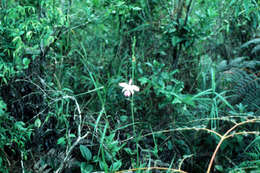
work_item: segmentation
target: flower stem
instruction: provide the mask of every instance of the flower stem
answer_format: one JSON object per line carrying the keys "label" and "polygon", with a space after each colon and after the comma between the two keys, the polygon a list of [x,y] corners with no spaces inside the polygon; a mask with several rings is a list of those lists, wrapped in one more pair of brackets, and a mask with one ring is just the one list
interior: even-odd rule
{"label": "flower stem", "polygon": [[[132,94],[131,99],[131,114],[133,126],[133,134],[136,139],[135,141],[136,143],[136,151],[137,155],[136,162],[136,166],[140,165],[139,164],[139,159],[138,144],[138,140],[136,132],[135,124],[134,111],[134,97]],[[132,61],[131,59],[132,65],[132,72],[131,76],[133,81],[134,81],[135,73],[136,62],[135,53],[136,38],[134,36],[133,40],[132,49]]]}

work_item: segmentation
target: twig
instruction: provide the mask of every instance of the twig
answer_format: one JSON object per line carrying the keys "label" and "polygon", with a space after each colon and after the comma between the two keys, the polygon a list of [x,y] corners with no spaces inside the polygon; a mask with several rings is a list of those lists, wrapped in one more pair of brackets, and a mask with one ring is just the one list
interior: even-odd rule
{"label": "twig", "polygon": [[221,137],[221,138],[211,158],[210,162],[208,166],[207,173],[211,173],[210,172],[212,166],[217,153],[221,145],[225,139],[232,137],[236,134],[243,134],[241,133],[235,133],[231,135],[228,134],[233,131],[233,130],[239,126],[249,123],[253,123],[257,121],[258,120],[260,119],[252,119],[250,120],[244,121],[239,123],[235,125],[231,128],[222,136]]}
{"label": "twig", "polygon": [[179,170],[181,170],[181,167],[184,161],[188,158],[192,157],[193,155],[192,153],[191,155],[185,156],[184,157],[180,162],[178,168],[179,166]]}
{"label": "twig", "polygon": [[24,169],[23,158],[23,152],[21,150],[21,163],[22,173],[25,173]]}
{"label": "twig", "polygon": [[83,136],[81,138],[80,135],[77,139],[69,149],[67,153],[66,151],[66,155],[59,167],[55,172],[55,173],[59,173],[63,170],[64,166],[68,159],[70,155],[70,154],[75,147],[77,146],[80,141],[88,136],[89,132],[87,133]]}
{"label": "twig", "polygon": [[[150,136],[155,134],[168,133],[178,131],[183,131],[192,130],[199,131],[203,130],[201,131],[206,131],[210,133],[212,133],[220,137],[221,139],[222,135],[221,135],[217,132],[213,130],[205,128],[197,127],[184,127],[186,128],[181,128],[171,129],[159,131],[145,134],[146,135],[141,136],[142,138],[145,137]],[[126,139],[120,142],[124,142],[137,138],[135,137],[132,136],[132,137]]]}
{"label": "twig", "polygon": [[[75,97],[69,96],[64,96],[63,99],[64,99],[68,98],[73,100],[74,101],[75,101],[76,106],[78,113],[79,120],[78,129],[78,135],[77,139],[68,150],[66,153],[66,155],[59,167],[55,172],[56,173],[60,173],[63,169],[65,164],[69,158],[70,155],[73,150],[78,144],[80,141],[88,136],[89,132],[88,131],[85,135],[81,136],[81,130],[82,120],[81,111],[78,103]],[[74,119],[76,116],[77,115],[74,115]]]}
{"label": "twig", "polygon": [[186,173],[188,173],[179,169],[175,169],[160,167],[146,167],[144,168],[135,168],[127,170],[120,171],[114,172],[117,173],[129,173],[133,171],[142,170],[163,170],[167,171],[168,170],[172,172]]}

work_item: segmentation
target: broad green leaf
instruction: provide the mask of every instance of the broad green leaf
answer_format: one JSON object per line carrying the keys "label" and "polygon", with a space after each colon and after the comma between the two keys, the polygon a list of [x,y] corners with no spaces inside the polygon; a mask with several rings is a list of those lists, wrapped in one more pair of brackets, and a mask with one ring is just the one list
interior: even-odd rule
{"label": "broad green leaf", "polygon": [[182,99],[181,101],[189,105],[194,106],[195,106],[195,103],[192,96],[188,95],[184,95],[183,94]]}
{"label": "broad green leaf", "polygon": [[117,160],[119,161],[114,162],[111,166],[110,170],[112,171],[116,171],[119,170],[122,165],[122,164],[121,160]]}
{"label": "broad green leaf", "polygon": [[217,170],[221,172],[223,171],[223,167],[221,165],[217,165],[215,166],[216,170]]}
{"label": "broad green leaf", "polygon": [[39,128],[41,125],[41,120],[38,118],[37,118],[34,123],[35,127]]}
{"label": "broad green leaf", "polygon": [[141,85],[145,84],[149,82],[149,79],[145,77],[142,77],[137,80],[141,83]]}
{"label": "broad green leaf", "polygon": [[100,161],[99,164],[99,166],[101,170],[105,170],[105,172],[108,172],[106,170],[108,170],[108,166],[106,162],[102,161]]}
{"label": "broad green leaf", "polygon": [[90,161],[92,157],[92,154],[91,151],[88,149],[89,148],[83,145],[80,145],[80,150],[83,157],[88,161]]}
{"label": "broad green leaf", "polygon": [[30,63],[30,59],[26,58],[23,58],[23,65],[25,65],[25,67],[29,67],[28,66]]}
{"label": "broad green leaf", "polygon": [[93,166],[84,162],[81,162],[80,166],[81,172],[82,173],[91,173],[93,170]]}
{"label": "broad green leaf", "polygon": [[128,117],[124,115],[123,115],[121,116],[120,117],[120,121],[125,122],[127,121]]}
{"label": "broad green leaf", "polygon": [[15,127],[19,130],[24,131],[27,129],[22,126],[25,126],[25,123],[21,121],[19,121],[15,123]]}
{"label": "broad green leaf", "polygon": [[58,139],[57,144],[60,145],[65,145],[66,143],[65,139],[66,138],[62,137]]}
{"label": "broad green leaf", "polygon": [[26,37],[29,41],[31,39],[32,35],[32,31],[28,31],[26,34]]}

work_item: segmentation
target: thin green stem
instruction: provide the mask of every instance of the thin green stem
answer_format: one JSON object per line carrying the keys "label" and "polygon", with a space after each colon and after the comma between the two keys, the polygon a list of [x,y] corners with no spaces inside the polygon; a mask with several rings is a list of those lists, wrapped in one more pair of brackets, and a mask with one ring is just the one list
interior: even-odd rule
{"label": "thin green stem", "polygon": [[[136,39],[135,36],[133,41],[132,48],[132,58],[131,63],[132,61],[131,65],[132,65],[131,71],[132,69],[131,73],[132,71],[131,75],[132,81],[134,81],[135,75],[135,67],[136,65],[135,50]],[[133,126],[133,135],[136,137],[137,137],[136,130],[135,125],[134,110],[134,97],[132,94],[131,101],[131,114]],[[138,138],[136,138],[136,141],[135,139],[136,145],[137,160],[136,158],[137,167],[139,165],[139,161],[138,146]]]}
{"label": "thin green stem", "polygon": [[134,113],[134,100],[132,95],[131,100],[131,114],[133,126],[133,135],[136,136],[135,124]]}

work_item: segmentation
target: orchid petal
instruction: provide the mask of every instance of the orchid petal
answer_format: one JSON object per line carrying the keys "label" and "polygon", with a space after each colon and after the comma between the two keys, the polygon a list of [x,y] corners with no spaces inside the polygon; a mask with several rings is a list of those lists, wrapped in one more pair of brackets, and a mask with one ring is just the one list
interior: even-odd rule
{"label": "orchid petal", "polygon": [[122,90],[122,91],[126,97],[128,97],[134,94],[134,91],[138,92],[140,89],[138,86],[134,85],[132,85],[132,81],[133,82],[131,78],[129,81],[129,83],[119,83],[119,86],[124,88]]}

